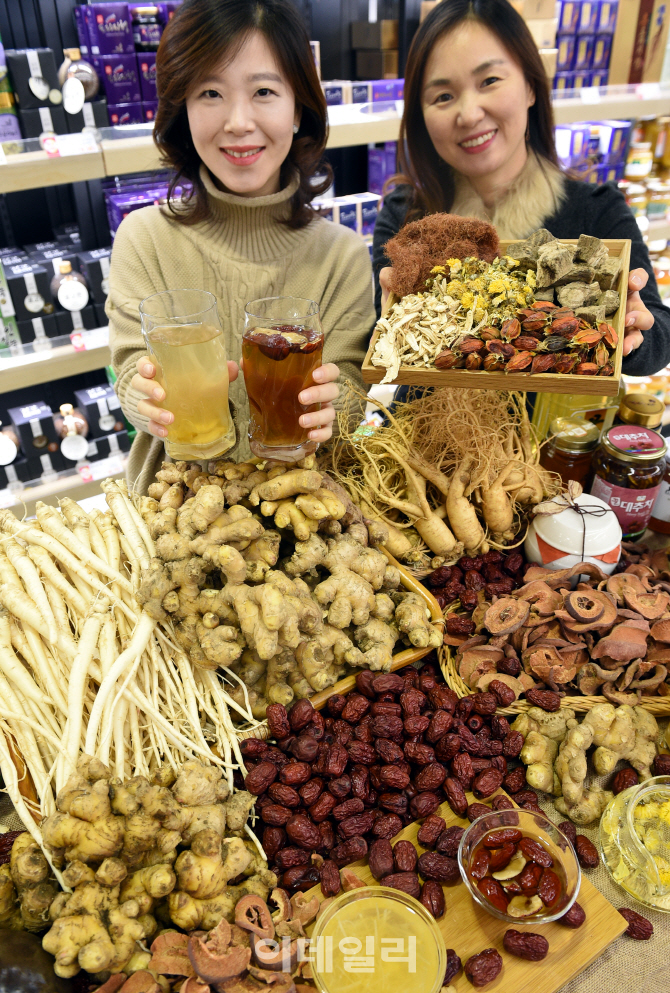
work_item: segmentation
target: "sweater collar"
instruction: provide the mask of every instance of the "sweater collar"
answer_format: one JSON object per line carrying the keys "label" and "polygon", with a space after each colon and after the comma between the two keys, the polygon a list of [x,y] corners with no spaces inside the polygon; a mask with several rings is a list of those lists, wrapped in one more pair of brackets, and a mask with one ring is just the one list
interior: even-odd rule
{"label": "sweater collar", "polygon": [[233,256],[257,262],[280,258],[292,250],[300,233],[283,223],[291,215],[290,201],[299,186],[299,180],[296,176],[282,189],[276,193],[259,197],[244,197],[222,191],[217,188],[207,168],[202,164],[200,174],[211,207],[211,217],[202,225],[201,232],[206,232],[213,238],[215,253],[217,248],[228,257]]}
{"label": "sweater collar", "polygon": [[546,159],[530,152],[523,168],[514,181],[491,209],[487,207],[466,176],[454,172],[455,197],[451,212],[458,215],[476,217],[490,223],[496,228],[499,238],[510,240],[525,238],[538,228],[542,227],[547,219],[554,215],[565,198],[565,178],[559,169]]}

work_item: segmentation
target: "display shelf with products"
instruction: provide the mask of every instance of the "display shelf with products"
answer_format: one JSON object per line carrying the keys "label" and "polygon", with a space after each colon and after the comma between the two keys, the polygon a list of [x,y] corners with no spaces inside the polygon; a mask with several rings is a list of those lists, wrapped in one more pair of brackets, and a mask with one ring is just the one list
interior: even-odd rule
{"label": "display shelf with products", "polygon": [[[0,192],[12,192],[42,186],[49,186],[160,168],[160,158],[152,137],[152,127],[146,123],[99,129],[98,150],[57,156],[51,156],[41,149],[37,139],[4,143],[6,162],[0,166]],[[554,94],[554,114],[557,125],[593,119],[651,116],[666,113],[670,107],[670,83],[648,83],[644,84],[585,88]],[[328,149],[396,140],[403,106],[402,100],[360,104],[345,104],[329,107],[329,129]]]}
{"label": "display shelf with products", "polygon": [[67,496],[76,502],[99,493],[99,482],[101,478],[122,478],[125,474],[127,459],[123,457],[113,457],[90,465],[86,464],[74,469],[55,474],[55,478],[48,481],[36,480],[28,483],[22,488],[12,488],[0,489],[0,507],[4,509],[14,507],[21,510],[27,518],[35,516],[35,506],[38,501],[54,506],[58,506],[59,500]]}
{"label": "display shelf with products", "polygon": [[74,335],[51,339],[52,347],[35,350],[31,345],[12,346],[11,354],[0,354],[0,395],[28,386],[44,383],[103,368],[111,363],[111,355],[108,342],[108,327],[80,333],[73,342]]}

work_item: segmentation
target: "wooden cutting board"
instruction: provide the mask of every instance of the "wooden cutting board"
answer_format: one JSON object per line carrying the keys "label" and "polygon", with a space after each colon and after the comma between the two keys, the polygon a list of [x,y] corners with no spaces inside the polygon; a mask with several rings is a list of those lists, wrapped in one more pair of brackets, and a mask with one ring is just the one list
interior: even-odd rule
{"label": "wooden cutting board", "polygon": [[[572,930],[556,922],[545,924],[510,924],[500,921],[474,903],[463,881],[443,887],[446,903],[446,913],[439,923],[447,948],[453,948],[464,964],[469,957],[491,947],[497,948],[503,958],[503,970],[495,981],[485,987],[486,993],[554,993],[600,956],[605,950],[628,927],[627,922],[583,874],[578,901],[586,913],[586,920],[580,929]],[[549,942],[549,953],[542,962],[529,962],[510,955],[503,949],[502,936],[509,928],[543,934]],[[447,825],[469,826],[467,819],[457,817],[446,802],[436,812],[445,819]],[[360,860],[348,866],[368,885],[378,885],[365,862]],[[415,840],[420,824],[416,821],[400,832],[391,842],[406,839],[413,841],[419,852],[424,851]],[[462,970],[452,984],[459,993],[473,993],[473,988]],[[306,897],[317,895],[322,898],[320,886],[307,892]],[[474,796],[468,792],[468,803],[477,802]]]}

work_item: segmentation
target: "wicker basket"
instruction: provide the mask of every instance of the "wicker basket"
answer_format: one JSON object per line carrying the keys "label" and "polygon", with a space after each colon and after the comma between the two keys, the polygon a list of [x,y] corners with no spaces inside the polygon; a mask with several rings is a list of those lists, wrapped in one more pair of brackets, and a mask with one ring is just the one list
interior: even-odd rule
{"label": "wicker basket", "polygon": [[[460,676],[456,668],[454,655],[449,647],[443,645],[438,651],[438,655],[441,669],[447,684],[460,698],[473,693]],[[582,696],[576,695],[563,697],[561,701],[561,706],[571,708],[579,713],[587,712],[596,704],[606,702],[606,698],[602,696]],[[656,717],[670,717],[670,697],[656,697],[642,696],[639,705]],[[504,715],[517,715],[530,709],[532,704],[524,699],[519,699],[508,707],[498,709],[497,713]]]}

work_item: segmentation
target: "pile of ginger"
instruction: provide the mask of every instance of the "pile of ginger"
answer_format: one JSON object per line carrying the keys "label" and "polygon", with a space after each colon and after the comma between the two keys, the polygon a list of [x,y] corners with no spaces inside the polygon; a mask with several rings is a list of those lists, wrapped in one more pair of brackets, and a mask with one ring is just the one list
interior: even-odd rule
{"label": "pile of ginger", "polygon": [[242,706],[247,696],[254,718],[263,719],[268,703],[288,704],[330,687],[353,666],[388,671],[397,640],[414,647],[439,647],[440,635],[430,624],[423,598],[400,590],[400,574],[379,548],[389,536],[383,523],[366,520],[340,485],[316,469],[313,455],[294,466],[213,461],[205,472],[200,465],[182,462],[164,463],[146,497],[139,498],[138,508],[156,544],[156,556],[142,575],[137,598],[148,614],[164,623],[173,622],[176,638],[194,664],[208,669],[224,668],[237,682],[229,694]]}
{"label": "pile of ginger", "polygon": [[[15,839],[9,865],[0,868],[0,926],[44,932],[43,948],[55,957],[54,970],[59,977],[70,978],[82,969],[98,976],[143,968],[150,957],[145,950],[159,930],[176,926],[186,931],[208,930],[234,918],[235,906],[242,897],[253,894],[265,900],[276,881],[252,840],[244,837],[246,820],[255,798],[243,790],[231,795],[220,769],[189,760],[176,772],[168,765],[159,767],[151,782],[140,776],[120,783],[98,759],[82,755],[77,770],[57,796],[57,812],[42,821],[43,852],[26,831]],[[55,873],[64,888],[60,892]]]}

